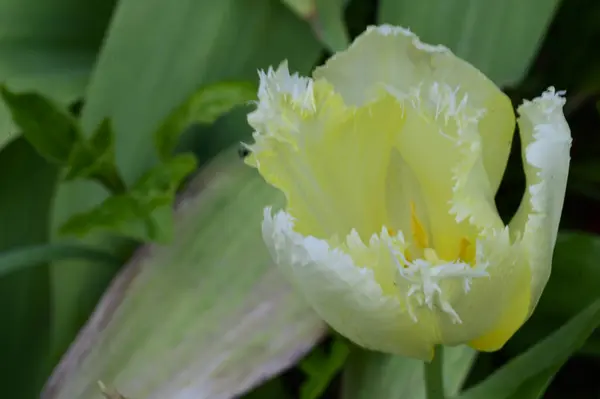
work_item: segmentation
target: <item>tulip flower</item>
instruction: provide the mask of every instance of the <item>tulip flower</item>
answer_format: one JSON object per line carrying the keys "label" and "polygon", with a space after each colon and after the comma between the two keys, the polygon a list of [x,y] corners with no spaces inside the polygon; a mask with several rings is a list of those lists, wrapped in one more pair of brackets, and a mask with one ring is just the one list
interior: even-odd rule
{"label": "tulip flower", "polygon": [[430,360],[435,346],[467,344],[481,351],[498,351],[532,314],[548,279],[569,169],[570,131],[563,114],[564,94],[551,88],[532,101],[526,101],[516,110],[527,186],[520,207],[507,226],[496,210],[495,196],[504,173],[515,128],[515,115],[509,98],[482,73],[444,47],[425,44],[405,28],[386,26],[370,27],[347,49],[333,56],[309,78],[290,73],[285,61],[275,70],[261,71],[257,107],[247,118],[255,131],[246,162],[257,169],[267,182],[286,194],[286,210],[265,209],[262,233],[273,260],[313,308],[333,328],[357,344],[373,350]]}

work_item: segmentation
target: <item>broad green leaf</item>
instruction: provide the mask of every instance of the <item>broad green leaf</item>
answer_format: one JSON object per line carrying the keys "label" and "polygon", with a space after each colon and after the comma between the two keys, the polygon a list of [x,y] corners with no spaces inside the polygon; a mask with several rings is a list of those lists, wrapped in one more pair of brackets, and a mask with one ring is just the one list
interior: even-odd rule
{"label": "broad green leaf", "polygon": [[[0,5],[0,24],[2,31],[0,38],[0,83],[6,83],[13,91],[36,90],[50,96],[65,105],[83,95],[98,50],[100,46],[116,0],[94,0],[83,2],[76,0],[1,0]],[[11,138],[19,137],[17,132],[4,105],[0,103],[0,150]]]}
{"label": "broad green leaf", "polygon": [[[85,134],[90,135],[99,123],[108,117],[115,128],[115,144],[117,164],[127,184],[132,184],[151,167],[155,166],[159,159],[152,136],[168,115],[198,88],[225,80],[257,80],[257,69],[279,64],[281,60],[287,58],[291,67],[305,74],[314,66],[322,49],[307,25],[277,0],[202,0],[167,2],[160,0],[120,0],[87,92],[82,118]],[[57,354],[64,350],[86,318],[107,280],[98,277],[99,269],[85,262],[70,262],[68,266],[60,262],[52,265],[54,330],[53,341]],[[56,196],[53,219],[54,232],[74,214],[87,211],[103,201],[107,193],[95,185],[84,182],[62,184]],[[203,162],[214,155],[214,151],[207,152],[206,147],[215,150],[232,145],[251,134],[242,112],[232,123],[222,117],[214,128],[203,128],[201,134],[194,135],[180,151],[187,151],[202,142]],[[101,238],[89,238],[96,245],[121,251],[131,248],[127,243]]]}
{"label": "broad green leaf", "polygon": [[108,290],[88,323],[54,372],[42,395],[42,399],[101,399],[97,380],[128,398],[154,399],[187,397],[200,399],[237,397],[271,376],[292,365],[309,350],[325,330],[322,321],[290,288],[271,262],[260,233],[263,207],[268,204],[279,205],[284,200],[277,191],[265,184],[256,171],[245,166],[231,150],[227,155],[213,162],[191,181],[176,210],[175,239],[168,245],[152,245],[142,248],[123,270]]}
{"label": "broad green leaf", "polygon": [[560,0],[510,0],[493,2],[477,0],[448,1],[444,0],[382,0],[379,7],[378,22],[399,25],[409,28],[421,37],[424,42],[434,44],[442,44],[448,47],[457,55],[473,64],[500,86],[511,86],[520,82],[534,59],[540,44],[559,4]]}
{"label": "broad green leaf", "polygon": [[0,278],[7,274],[19,271],[31,267],[37,267],[41,264],[47,264],[48,262],[69,259],[85,259],[94,262],[102,263],[110,265],[114,267],[120,266],[120,260],[105,252],[96,249],[74,244],[45,244],[43,245],[28,246],[1,252],[0,253]]}
{"label": "broad green leaf", "polygon": [[201,0],[165,5],[162,0],[123,0],[115,16],[108,39],[99,59],[82,115],[83,126],[88,132],[107,116],[113,121],[117,134],[117,160],[127,182],[135,181],[149,166],[157,162],[157,153],[150,137],[174,108],[184,102],[197,88],[226,80],[257,80],[257,69],[279,64],[283,58],[289,59],[290,67],[306,72],[315,64],[321,48],[307,26],[297,18],[278,0],[223,0],[216,3],[211,0]]}
{"label": "broad green leaf", "polygon": [[[599,297],[598,288],[600,284],[600,269],[597,264],[600,257],[600,236],[586,233],[570,232],[563,231],[559,234],[555,248],[552,273],[538,305],[530,320],[523,326],[507,344],[506,349],[511,353],[517,354],[523,352],[527,348],[557,329]],[[600,353],[600,331],[591,336],[584,349]],[[568,287],[577,287],[577,289],[565,289]]]}
{"label": "broad green leaf", "polygon": [[98,230],[103,230],[142,241],[149,241],[168,242],[170,238],[171,222],[170,217],[176,191],[183,179],[193,172],[196,166],[196,161],[193,155],[183,154],[175,157],[151,169],[126,193],[111,196],[90,211],[74,215],[61,228],[61,233],[82,236]]}
{"label": "broad green leaf", "polygon": [[317,399],[321,397],[333,379],[342,369],[347,359],[350,352],[350,347],[343,339],[336,337],[333,342],[329,353],[326,353],[322,347],[317,347],[300,363],[300,367],[305,374],[307,379],[300,388],[300,399]]}
{"label": "broad green leaf", "polygon": [[81,137],[72,148],[67,164],[66,180],[81,179],[87,178],[99,181],[105,187],[114,193],[122,193],[126,188],[120,176],[115,164],[114,145],[114,132],[109,120],[105,119],[98,127],[90,139],[86,140]]}
{"label": "broad green leaf", "polygon": [[561,367],[584,343],[589,336],[600,324],[600,299],[598,299],[555,332],[535,345],[525,353],[512,360],[494,373],[484,381],[461,395],[460,399],[507,399],[511,398],[528,399],[536,399],[541,397],[551,380]]}
{"label": "broad green leaf", "polygon": [[[425,399],[426,395],[424,387],[423,362],[418,360],[374,352],[358,348],[350,357],[346,369],[343,374],[342,399],[400,398]],[[461,388],[470,370],[476,356],[476,351],[466,346],[445,347],[443,357],[444,380],[446,395],[450,397],[456,395]]]}
{"label": "broad green leaf", "polygon": [[177,145],[180,136],[186,127],[196,123],[209,124],[214,122],[221,116],[237,106],[247,103],[256,98],[257,88],[255,84],[246,82],[223,82],[213,84],[200,88],[195,92],[181,105],[172,112],[154,135],[155,145],[160,157],[164,159],[168,159]]}
{"label": "broad green leaf", "polygon": [[[14,270],[12,274],[0,276],[0,369],[0,382],[2,397],[11,398],[31,398],[36,397],[47,372],[44,362],[48,345],[49,327],[49,276],[47,264],[36,264],[36,267],[19,270]],[[26,140],[20,138],[8,144],[0,153],[0,251],[12,251],[33,245],[43,245],[48,240],[49,230],[49,215],[52,197],[57,178],[57,169],[39,156]]]}
{"label": "broad green leaf", "polygon": [[346,49],[350,43],[349,35],[345,23],[344,13],[346,0],[315,0],[316,10],[316,15],[312,16],[309,20],[315,32],[320,39],[327,47],[332,52],[338,52]]}
{"label": "broad green leaf", "polygon": [[49,99],[37,93],[32,92],[20,93],[14,93],[1,85],[0,92],[5,103],[8,107],[14,121],[19,127],[23,134],[39,153],[50,161],[62,164],[66,164],[73,148],[80,139],[81,135],[77,122],[61,107]]}
{"label": "broad green leaf", "polygon": [[310,25],[315,34],[330,52],[335,52],[343,50],[349,45],[350,41],[349,35],[346,26],[344,13],[348,0],[280,0]]}

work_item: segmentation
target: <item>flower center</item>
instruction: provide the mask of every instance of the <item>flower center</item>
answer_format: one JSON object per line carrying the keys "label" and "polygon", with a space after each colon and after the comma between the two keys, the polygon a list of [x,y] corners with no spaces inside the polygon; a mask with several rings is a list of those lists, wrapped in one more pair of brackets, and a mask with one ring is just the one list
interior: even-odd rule
{"label": "flower center", "polygon": [[390,254],[396,266],[396,282],[409,283],[409,289],[404,293],[408,311],[412,319],[417,322],[415,307],[427,306],[431,310],[435,307],[440,309],[451,317],[453,323],[462,323],[461,319],[450,303],[449,299],[443,292],[444,281],[456,281],[460,282],[465,293],[469,291],[472,278],[489,276],[486,270],[488,264],[482,263],[476,264],[475,248],[466,237],[461,239],[456,259],[450,261],[440,259],[435,249],[431,248],[427,234],[415,211],[414,203],[411,203],[411,230],[414,244],[422,253],[422,257],[414,259],[406,252],[402,253],[388,245]]}

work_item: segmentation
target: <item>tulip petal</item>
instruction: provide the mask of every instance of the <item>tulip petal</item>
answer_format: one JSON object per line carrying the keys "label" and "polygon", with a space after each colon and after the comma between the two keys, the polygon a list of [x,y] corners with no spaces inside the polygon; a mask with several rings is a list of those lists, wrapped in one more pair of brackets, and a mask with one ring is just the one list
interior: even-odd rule
{"label": "tulip petal", "polygon": [[463,236],[473,240],[482,229],[502,227],[495,207],[494,196],[504,171],[513,134],[514,118],[510,101],[497,87],[475,68],[456,57],[444,46],[432,46],[421,43],[415,35],[404,29],[386,26],[368,29],[346,52],[339,53],[314,73],[315,77],[327,79],[343,97],[346,103],[359,105],[376,97],[384,89],[404,103],[405,124],[397,139],[397,146],[404,160],[414,172],[420,184],[428,211],[434,246],[442,258],[451,259],[456,258]]}
{"label": "tulip petal", "polygon": [[[415,322],[408,313],[401,297],[392,293],[386,294],[377,280],[377,274],[383,277],[392,270],[385,271],[386,265],[380,264],[379,270],[360,266],[355,262],[370,262],[370,256],[377,256],[379,243],[375,239],[369,247],[360,245],[357,233],[349,235],[345,251],[340,247],[333,247],[326,241],[310,236],[304,236],[294,231],[294,222],[291,216],[282,210],[273,216],[270,209],[266,208],[263,223],[263,237],[276,263],[321,317],[336,330],[358,344],[367,348],[396,354],[430,360],[433,354],[433,347],[439,340],[436,336],[432,313],[425,311],[418,312],[419,322]],[[349,247],[355,247],[352,256],[347,253]],[[387,258],[383,258],[380,263],[386,263]],[[389,284],[394,281],[388,277]]]}
{"label": "tulip petal", "polygon": [[525,101],[518,109],[519,117],[518,121],[522,145],[522,155],[527,186],[521,205],[509,225],[511,233],[515,239],[521,239],[523,247],[526,251],[532,275],[531,286],[531,302],[529,313],[533,311],[550,276],[553,252],[563,205],[570,161],[571,133],[562,111],[565,101],[561,93],[557,93],[554,88],[550,88],[534,101]]}
{"label": "tulip petal", "polygon": [[367,239],[385,224],[387,217],[385,202],[386,175],[394,137],[404,124],[400,106],[393,96],[383,93],[381,97],[359,108],[346,106],[343,100],[328,83],[290,75],[284,64],[277,72],[271,71],[261,76],[261,88],[257,110],[248,116],[248,120],[256,130],[247,163],[256,167],[267,182],[284,192],[287,199],[287,210],[298,220],[296,230],[305,234],[327,239],[335,235],[345,237],[354,227],[363,239]]}
{"label": "tulip petal", "polygon": [[390,87],[401,93],[408,94],[420,85],[429,86],[435,82],[449,86],[452,90],[456,90],[457,98],[461,98],[468,93],[470,103],[477,109],[485,109],[486,113],[479,123],[479,130],[482,136],[483,162],[494,194],[501,182],[514,134],[515,120],[512,105],[508,97],[483,74],[473,66],[457,57],[443,45],[434,46],[422,43],[415,34],[404,28],[383,25],[376,27],[368,27],[366,32],[359,36],[347,50],[336,54],[323,66],[316,69],[314,73],[315,78],[323,78],[334,85],[335,89],[342,95],[347,104],[359,105],[376,97],[382,86]]}

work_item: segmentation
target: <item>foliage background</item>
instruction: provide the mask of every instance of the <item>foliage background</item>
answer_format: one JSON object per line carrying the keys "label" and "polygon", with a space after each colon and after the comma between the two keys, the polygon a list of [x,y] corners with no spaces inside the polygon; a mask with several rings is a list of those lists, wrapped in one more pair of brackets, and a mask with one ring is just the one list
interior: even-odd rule
{"label": "foliage background", "polygon": [[[515,105],[552,85],[567,90],[566,114],[573,133],[572,166],[552,277],[536,313],[502,351],[463,360],[455,384],[470,387],[550,333],[598,298],[600,283],[600,113],[600,3],[593,0],[510,0],[499,2],[479,0],[303,0],[183,0],[167,2],[156,0],[0,0],[0,83],[13,92],[39,92],[70,113],[82,136],[90,138],[104,119],[111,121],[113,137],[92,160],[113,159],[125,185],[131,190],[148,171],[169,166],[171,154],[194,153],[199,175],[188,184],[172,228],[169,212],[172,194],[185,174],[156,183],[141,193],[146,199],[159,192],[161,203],[133,216],[116,205],[101,222],[88,215],[79,221],[77,237],[61,235],[61,226],[74,215],[89,210],[114,194],[87,175],[65,181],[72,159],[52,163],[43,151],[65,133],[28,102],[23,115],[38,124],[38,137],[14,122],[6,105],[0,106],[0,379],[2,398],[36,398],[117,272],[135,267],[145,272],[133,276],[143,281],[119,295],[110,290],[105,298],[118,310],[107,326],[88,333],[97,341],[77,344],[91,353],[80,368],[67,368],[65,388],[45,397],[101,397],[95,381],[101,378],[124,394],[139,398],[169,392],[175,398],[176,386],[163,391],[172,377],[188,366],[207,381],[194,397],[210,397],[208,387],[220,378],[213,370],[219,366],[233,383],[221,393],[226,397],[244,393],[252,398],[287,397],[420,397],[414,392],[393,390],[401,384],[406,388],[417,366],[337,344],[337,339],[320,340],[325,327],[273,275],[257,234],[261,206],[279,199],[239,165],[234,148],[251,133],[244,120],[257,82],[257,71],[288,58],[291,68],[305,74],[371,24],[386,22],[410,27],[427,42],[444,44],[482,70],[509,94]],[[600,369],[600,333],[594,333],[553,379],[545,397],[598,398],[600,390],[594,379]],[[517,140],[496,204],[508,220],[519,203],[524,185]],[[149,363],[165,369],[163,379],[140,389],[154,374],[141,366]],[[275,303],[269,311],[243,325],[241,319],[267,303]],[[173,354],[182,342],[195,350],[185,361]],[[240,338],[227,342],[215,338],[219,331],[237,331]],[[389,375],[387,392],[371,386],[382,374]],[[151,241],[159,242],[138,250],[133,261],[128,261],[138,246]],[[298,363],[305,352],[319,342],[307,361]],[[139,227],[153,222],[160,234]],[[269,350],[256,351],[256,342]],[[230,362],[217,362],[226,353]]]}

